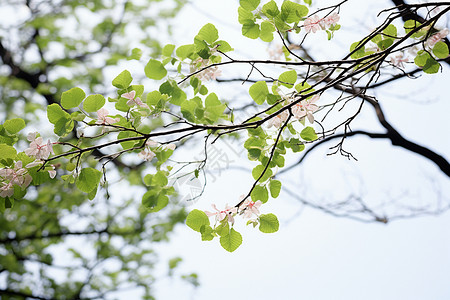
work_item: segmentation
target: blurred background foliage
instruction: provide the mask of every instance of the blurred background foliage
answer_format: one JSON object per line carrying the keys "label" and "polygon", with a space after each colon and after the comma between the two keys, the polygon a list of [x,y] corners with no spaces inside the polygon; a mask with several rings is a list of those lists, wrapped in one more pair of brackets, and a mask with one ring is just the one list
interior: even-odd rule
{"label": "blurred background foliage", "polygon": [[[155,263],[159,260],[155,248],[156,243],[168,241],[170,233],[177,224],[184,221],[186,213],[183,207],[173,205],[157,216],[148,214],[140,205],[139,198],[130,193],[127,200],[109,196],[108,189],[104,189],[93,201],[89,201],[83,193],[62,180],[39,186],[29,190],[25,199],[0,214],[0,299],[99,299],[108,298],[115,292],[141,287],[146,299],[152,299],[153,283],[160,275],[155,275]],[[105,88],[112,85],[104,80],[111,66],[116,66],[122,62],[140,56],[132,48],[141,47],[148,51],[147,55],[159,55],[163,44],[170,34],[170,20],[175,17],[186,1],[182,0],[161,1],[155,0],[128,1],[112,0],[74,1],[70,0],[11,0],[0,3],[1,18],[0,25],[0,117],[1,122],[16,117],[24,118],[28,125],[24,133],[36,131],[44,134],[52,129],[43,127],[46,105],[59,102],[61,93],[75,86],[81,87],[88,93],[106,93]],[[117,160],[108,166],[112,178],[104,178],[103,185],[113,183],[123,190],[134,184],[141,184],[140,174],[145,168],[144,164],[130,165]],[[174,270],[180,262],[178,257],[167,262],[168,276],[177,276]],[[197,275],[194,273],[177,275],[195,286],[198,285]],[[76,130],[66,138],[68,142],[75,140]],[[101,156],[101,152],[93,152],[94,156]]]}

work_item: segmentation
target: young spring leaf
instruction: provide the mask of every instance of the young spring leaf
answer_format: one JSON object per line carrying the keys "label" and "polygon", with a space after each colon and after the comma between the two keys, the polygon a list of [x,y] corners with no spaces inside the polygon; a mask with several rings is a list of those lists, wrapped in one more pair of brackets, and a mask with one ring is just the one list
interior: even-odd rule
{"label": "young spring leaf", "polygon": [[280,84],[286,87],[291,88],[293,87],[297,79],[297,74],[295,70],[291,70],[289,71],[284,72],[279,76],[278,80]]}
{"label": "young spring leaf", "polygon": [[205,213],[206,212],[204,212],[200,210],[194,209],[188,215],[186,219],[186,225],[188,226],[195,231],[200,232],[202,226],[209,226],[210,224],[209,219]]}
{"label": "young spring leaf", "polygon": [[271,0],[271,1],[263,5],[262,10],[263,14],[267,17],[271,19],[275,18],[280,12],[276,3],[274,0]]}
{"label": "young spring leaf", "polygon": [[208,23],[201,28],[199,32],[195,38],[195,40],[204,41],[205,41],[209,44],[212,44],[219,38],[218,31],[214,25],[210,23]]}
{"label": "young spring leaf", "polygon": [[269,182],[269,186],[271,197],[273,198],[277,198],[279,196],[281,189],[282,184],[281,183],[279,180],[272,180]]}
{"label": "young spring leaf", "polygon": [[98,94],[94,95],[91,95],[86,98],[83,103],[83,109],[87,112],[93,112],[97,111],[102,108],[105,104],[106,100],[105,99],[102,95]]}
{"label": "young spring leaf", "polygon": [[61,98],[61,106],[66,109],[70,109],[78,106],[83,100],[86,96],[85,92],[80,88],[76,87],[62,93]]}
{"label": "young spring leaf", "polygon": [[254,189],[253,189],[251,193],[251,197],[252,201],[257,202],[255,201],[259,200],[263,203],[266,203],[268,200],[268,192],[266,187],[264,186],[262,186],[256,185]]}
{"label": "young spring leaf", "polygon": [[132,77],[129,71],[128,70],[124,70],[117,76],[116,76],[112,82],[112,85],[119,89],[126,89],[130,85],[132,81]]}
{"label": "young spring leaf", "polygon": [[260,0],[239,0],[240,6],[249,11],[252,11],[256,9],[260,3]]}
{"label": "young spring leaf", "polygon": [[102,172],[92,168],[83,168],[80,173],[78,177],[76,182],[76,186],[82,191],[86,193],[89,193],[95,189],[97,189],[99,183],[102,175]]}
{"label": "young spring leaf", "polygon": [[154,59],[150,59],[150,60],[147,64],[144,69],[145,74],[148,78],[156,80],[159,80],[163,78],[167,75],[167,70],[165,69],[163,64],[159,61]]}
{"label": "young spring leaf", "polygon": [[449,55],[449,50],[447,44],[441,41],[440,41],[436,43],[433,48],[432,51],[435,56],[440,59],[444,59],[448,57]]}
{"label": "young spring leaf", "polygon": [[300,134],[301,138],[307,141],[312,141],[316,140],[318,136],[317,135],[315,132],[314,128],[308,126],[302,130]]}
{"label": "young spring leaf", "polygon": [[259,81],[255,83],[249,88],[249,93],[252,98],[257,104],[261,105],[265,100],[269,92],[267,85],[265,81]]}
{"label": "young spring leaf", "polygon": [[236,250],[242,243],[242,238],[241,234],[232,228],[231,229],[228,235],[222,236],[220,238],[220,243],[225,250],[229,252],[232,252]]}
{"label": "young spring leaf", "polygon": [[259,230],[264,233],[273,233],[278,231],[279,227],[279,222],[276,216],[275,215],[270,213],[271,214],[263,214],[259,216],[259,221],[260,223]]}
{"label": "young spring leaf", "polygon": [[17,133],[24,128],[26,127],[25,122],[23,119],[19,118],[15,118],[15,119],[6,120],[3,126],[10,134],[15,134]]}

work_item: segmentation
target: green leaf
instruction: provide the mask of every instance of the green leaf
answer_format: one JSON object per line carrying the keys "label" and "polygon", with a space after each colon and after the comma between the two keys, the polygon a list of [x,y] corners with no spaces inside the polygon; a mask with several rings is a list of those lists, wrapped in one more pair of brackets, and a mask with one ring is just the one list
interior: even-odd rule
{"label": "green leaf", "polygon": [[[404,24],[404,28],[406,33],[409,33],[410,31],[415,29],[421,25],[421,23],[417,21],[413,20],[407,20]],[[419,38],[426,34],[429,31],[425,28],[422,28],[422,29],[418,31],[411,35],[412,38]]]}
{"label": "green leaf", "polygon": [[286,87],[291,88],[293,87],[297,79],[297,74],[295,70],[291,70],[283,73],[279,76],[278,80],[280,84]]}
{"label": "green leaf", "polygon": [[197,55],[204,59],[209,59],[211,55],[210,51],[210,47],[208,45],[204,40],[200,40],[196,38],[195,41],[195,51]]}
{"label": "green leaf", "polygon": [[154,59],[150,59],[150,60],[145,67],[144,70],[146,76],[151,79],[159,80],[163,78],[167,75],[167,71],[164,67],[162,63],[159,61]]}
{"label": "green leaf", "polygon": [[152,106],[156,106],[160,103],[161,97],[161,93],[158,91],[153,91],[149,93],[148,93],[146,97],[146,101],[148,105]]}
{"label": "green leaf", "polygon": [[252,11],[256,9],[260,3],[260,0],[239,0],[240,6],[249,11]]}
{"label": "green leaf", "polygon": [[4,144],[0,144],[0,160],[13,159],[15,159],[17,152],[15,148],[11,146]]}
{"label": "green leaf", "polygon": [[219,35],[218,36],[218,31],[214,25],[210,23],[208,23],[201,28],[195,39],[203,41],[201,40],[203,40],[207,42],[208,44],[212,44],[218,39]]}
{"label": "green leaf", "polygon": [[281,16],[282,20],[288,23],[299,22],[303,17],[307,16],[309,10],[306,6],[295,3],[291,1],[285,0],[282,5],[281,8]]}
{"label": "green leaf", "polygon": [[169,260],[169,269],[175,269],[182,260],[182,258],[178,257],[176,257]]}
{"label": "green leaf", "polygon": [[418,52],[418,54],[414,60],[415,64],[420,67],[422,67],[423,71],[428,74],[433,74],[438,72],[440,67],[440,64],[432,57],[431,57],[429,53],[422,50]]}
{"label": "green leaf", "polygon": [[117,77],[116,76],[112,82],[112,85],[119,89],[124,89],[128,88],[132,81],[132,77],[129,71],[127,70],[123,70]]}
{"label": "green leaf", "polygon": [[[382,40],[377,43],[378,48],[382,49],[380,50],[384,50],[386,49],[392,45],[394,41],[392,38],[387,38]],[[365,54],[367,54],[366,52]]]}
{"label": "green leaf", "polygon": [[294,138],[290,139],[288,144],[286,145],[291,148],[294,153],[303,151],[305,148],[304,144],[298,139],[297,138]]}
{"label": "green leaf", "polygon": [[201,234],[202,241],[208,241],[213,240],[215,236],[213,234],[214,231],[212,227],[208,225],[203,225],[200,230]]}
{"label": "green leaf", "polygon": [[262,10],[263,14],[267,17],[272,19],[276,17],[280,12],[276,3],[274,0],[272,0],[264,5],[263,4]]}
{"label": "green leaf", "polygon": [[55,103],[48,106],[47,107],[47,116],[49,120],[53,125],[54,123],[54,133],[60,136],[64,136],[71,132],[73,128],[74,124],[72,119],[71,118],[70,114],[62,110],[62,108],[57,104]]}
{"label": "green leaf", "polygon": [[171,56],[175,48],[175,45],[171,44],[167,44],[167,46],[166,44],[162,50],[162,55],[169,57]]}
{"label": "green leaf", "polygon": [[269,182],[269,186],[271,197],[273,198],[277,198],[279,196],[281,189],[282,184],[281,183],[279,180],[272,180]]}
{"label": "green leaf", "polygon": [[160,165],[167,161],[173,153],[173,150],[169,149],[165,149],[167,150],[162,150],[155,153],[158,161],[158,165]]}
{"label": "green leaf", "polygon": [[200,210],[194,209],[188,215],[186,219],[186,225],[188,226],[195,231],[200,232],[202,226],[209,226],[210,224],[208,216],[204,212]]}
{"label": "green leaf", "polygon": [[251,193],[251,197],[252,201],[257,202],[255,201],[259,200],[263,203],[265,203],[267,202],[269,197],[268,194],[267,188],[264,186],[256,185],[252,191]]}
{"label": "green leaf", "polygon": [[92,191],[87,194],[89,195],[87,195],[89,200],[93,200],[95,197],[97,193],[97,189],[93,189]]}
{"label": "green leaf", "polygon": [[194,53],[195,49],[195,45],[193,44],[189,44],[187,45],[183,45],[177,48],[176,53],[177,56],[182,60],[183,60],[189,57]]}
{"label": "green leaf", "polygon": [[229,224],[228,222],[228,218],[226,218],[215,228],[215,232],[220,236],[224,236],[229,234],[230,230]]}
{"label": "green leaf", "polygon": [[278,231],[279,227],[279,222],[276,216],[275,215],[270,213],[271,214],[263,214],[259,216],[259,221],[260,223],[259,230],[264,233],[273,233]]}
{"label": "green leaf", "polygon": [[93,95],[91,95],[86,98],[83,103],[83,109],[87,112],[95,112],[102,108],[105,104],[106,101],[103,95],[97,94]]}
{"label": "green leaf", "polygon": [[315,132],[314,128],[308,126],[302,130],[300,134],[301,138],[307,141],[313,141],[317,139],[318,137],[316,133]]}
{"label": "green leaf", "polygon": [[140,59],[142,56],[142,50],[138,48],[133,48],[131,52],[131,54],[132,55],[128,56],[127,60],[140,60]]}
{"label": "green leaf", "polygon": [[61,98],[61,106],[66,109],[70,109],[76,107],[78,107],[83,100],[86,96],[85,92],[80,88],[76,87],[62,93]]}
{"label": "green leaf", "polygon": [[220,238],[220,243],[225,250],[229,252],[232,252],[236,250],[242,243],[242,237],[240,233],[231,228],[230,232],[228,235],[222,236]]}
{"label": "green leaf", "polygon": [[253,22],[254,23],[255,18],[253,14],[249,11],[244,9],[245,8],[239,7],[238,10],[238,20],[240,24],[244,24],[249,22]]}
{"label": "green leaf", "polygon": [[389,24],[383,31],[384,34],[389,36],[390,37],[397,37],[397,29],[393,24]]}
{"label": "green leaf", "polygon": [[436,43],[432,50],[433,53],[436,57],[440,59],[444,59],[448,57],[449,55],[449,50],[447,44],[444,42],[440,41]]}
{"label": "green leaf", "polygon": [[159,211],[167,206],[169,202],[169,198],[163,193],[159,192],[155,190],[148,190],[143,196],[142,201],[142,205],[147,208],[150,212],[154,213]]}
{"label": "green leaf", "polygon": [[195,101],[187,100],[183,102],[180,107],[181,108],[181,112],[184,118],[188,120],[190,122],[195,122],[195,111],[197,107],[197,105]]}
{"label": "green leaf", "polygon": [[[255,180],[257,180],[263,171],[265,167],[262,165],[257,165],[252,171],[252,175]],[[265,172],[264,174],[259,181],[262,182],[264,182],[270,178],[268,177],[271,177],[273,173],[271,169],[269,167]]]}
{"label": "green leaf", "polygon": [[426,63],[423,67],[423,71],[428,74],[434,74],[438,72],[440,68],[440,64],[433,58],[429,58]]}
{"label": "green leaf", "polygon": [[235,50],[229,45],[229,43],[223,40],[219,40],[214,43],[213,46],[219,45],[217,49],[218,50],[222,52],[227,52]]}
{"label": "green leaf", "polygon": [[[296,91],[299,92],[303,91],[312,87],[308,84],[309,83],[303,82],[298,84],[295,87]],[[315,90],[313,89],[308,90],[311,92]]]}
{"label": "green leaf", "polygon": [[243,24],[242,29],[242,34],[247,37],[252,39],[256,39],[259,37],[260,33],[259,25],[250,20],[247,21],[247,22]]}
{"label": "green leaf", "polygon": [[215,93],[211,93],[206,97],[205,102],[205,109],[204,116],[209,122],[214,123],[222,116],[224,111],[226,107],[227,106],[220,101]]}
{"label": "green leaf", "polygon": [[72,120],[77,121],[83,121],[86,117],[86,115],[80,111],[76,111],[70,114]]}
{"label": "green leaf", "polygon": [[11,134],[15,134],[17,133],[24,128],[25,128],[26,125],[24,120],[20,118],[16,118],[14,119],[6,120],[3,125],[4,128]]}
{"label": "green leaf", "polygon": [[168,180],[164,172],[163,171],[159,171],[153,176],[152,181],[152,185],[155,186],[159,186],[163,187],[167,185],[168,184]]}
{"label": "green leaf", "polygon": [[162,94],[166,94],[172,97],[169,100],[172,104],[180,106],[186,99],[187,97],[185,92],[179,88],[176,82],[172,80],[169,80],[160,85],[159,92]]}
{"label": "green leaf", "polygon": [[98,187],[102,174],[103,173],[93,168],[87,167],[89,168],[83,168],[80,173],[77,179],[76,184],[77,188],[86,193],[89,193]]}
{"label": "green leaf", "polygon": [[[356,59],[363,57],[365,54],[365,47],[363,44],[361,47],[361,42],[359,41],[351,44],[350,48],[351,58]],[[354,50],[357,49],[356,51]],[[356,52],[353,52],[354,51]]]}
{"label": "green leaf", "polygon": [[271,42],[273,39],[273,33],[275,30],[275,28],[273,24],[267,21],[265,21],[261,23],[260,39],[264,41],[265,42]]}
{"label": "green leaf", "polygon": [[283,32],[291,29],[292,27],[288,24],[281,18],[281,14],[274,18],[276,28],[281,32]]}
{"label": "green leaf", "polygon": [[426,64],[427,60],[431,57],[428,53],[422,50],[420,50],[417,54],[417,55],[414,60],[415,64],[420,67],[422,67]]}
{"label": "green leaf", "polygon": [[267,85],[265,81],[258,81],[251,86],[249,90],[249,93],[252,98],[256,103],[260,105],[263,104],[269,92]]}

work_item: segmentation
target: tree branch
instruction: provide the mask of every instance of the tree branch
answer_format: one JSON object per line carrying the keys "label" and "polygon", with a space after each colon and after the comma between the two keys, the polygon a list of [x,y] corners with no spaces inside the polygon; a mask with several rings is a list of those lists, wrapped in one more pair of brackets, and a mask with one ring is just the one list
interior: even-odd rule
{"label": "tree branch", "polygon": [[[411,9],[409,5],[404,2],[406,1],[400,0],[392,0],[392,1],[397,7],[400,12],[402,12],[402,16],[401,17],[404,22],[408,21],[409,20],[414,20],[419,22],[422,23],[426,22],[426,20]],[[447,37],[442,40],[447,44],[448,48],[450,48],[450,42]],[[450,56],[443,60],[448,64],[450,65]],[[441,4],[442,6],[442,3],[438,3]]]}

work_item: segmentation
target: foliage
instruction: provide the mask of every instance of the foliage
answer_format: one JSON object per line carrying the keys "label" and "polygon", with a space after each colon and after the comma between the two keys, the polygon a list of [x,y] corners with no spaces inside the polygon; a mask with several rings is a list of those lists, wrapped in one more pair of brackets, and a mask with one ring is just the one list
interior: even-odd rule
{"label": "foliage", "polygon": [[[151,252],[140,245],[146,238],[156,241],[165,239],[175,224],[186,219],[186,225],[200,234],[201,241],[210,241],[216,238],[225,251],[234,252],[245,240],[234,225],[242,218],[264,233],[273,233],[279,230],[279,221],[273,213],[260,213],[266,209],[264,204],[280,195],[282,183],[277,176],[283,172],[287,156],[309,151],[318,144],[337,136],[342,138],[335,151],[351,159],[351,154],[343,149],[344,138],[351,135],[350,126],[361,110],[362,104],[367,103],[380,110],[378,102],[366,92],[381,78],[386,69],[397,72],[392,78],[400,78],[411,72],[439,73],[443,59],[448,59],[448,31],[435,29],[435,24],[450,8],[448,4],[415,4],[389,9],[383,23],[366,36],[350,45],[348,54],[341,59],[315,61],[302,46],[305,40],[317,38],[314,33],[325,30],[328,40],[335,38],[340,29],[338,12],[346,1],[311,13],[308,6],[287,0],[279,4],[275,1],[241,0],[238,14],[243,36],[268,43],[277,38],[283,43],[284,59],[262,60],[239,60],[233,58],[233,49],[229,42],[220,39],[220,34],[214,24],[208,23],[199,30],[190,44],[180,45],[167,44],[143,64],[144,80],[125,70],[119,72],[107,87],[114,87],[108,98],[98,93],[103,87],[95,81],[87,85],[85,81],[75,82],[75,78],[58,87],[47,106],[47,118],[57,138],[45,140],[36,133],[27,134],[29,146],[22,151],[25,125],[30,123],[29,118],[9,118],[0,128],[1,153],[2,209],[5,216],[18,216],[24,212],[16,208],[29,203],[37,203],[51,185],[57,187],[50,195],[66,205],[68,210],[90,205],[85,199],[99,199],[102,193],[108,202],[112,178],[124,177],[146,191],[140,197],[142,206],[129,216],[121,215],[122,204],[97,216],[83,233],[99,235],[102,245],[96,255],[106,259],[114,253],[124,263],[121,270],[127,271],[125,254],[118,250],[103,250],[115,246],[110,240],[112,235],[120,236],[124,245]],[[207,145],[237,133],[246,138],[243,144],[252,167],[253,184],[238,200],[222,209],[212,203],[213,211],[192,210],[187,216],[181,205],[175,205],[176,191],[170,180],[186,167],[194,167],[190,174],[197,179],[208,163]],[[221,76],[221,66],[248,64],[251,68],[244,82],[252,82],[247,94],[257,112],[235,122],[235,114],[243,113],[232,107],[207,82]],[[344,117],[345,122],[326,128],[321,124],[328,114],[336,111],[336,104],[358,99],[362,100],[358,111]],[[204,159],[177,162],[173,156],[198,135],[204,138]],[[399,144],[428,158],[448,172],[448,162],[402,138],[386,121],[379,120]],[[403,21],[403,28],[395,23],[412,10],[416,13],[440,8],[435,14],[427,13],[423,21]],[[45,244],[44,223],[38,232],[17,233],[18,240],[28,240],[38,236]],[[260,65],[281,66],[275,79],[259,69]],[[350,95],[332,100],[328,91],[336,89]],[[79,197],[76,203],[61,201],[63,192]],[[140,59],[145,50],[134,48],[131,55],[132,59]],[[58,226],[58,235],[75,234],[55,221]],[[111,23],[105,20],[96,30],[111,30]],[[148,287],[148,277],[134,279],[137,284]],[[114,273],[111,286],[102,283],[108,291],[119,284],[113,279],[120,276]],[[146,90],[148,79],[160,86],[156,89]],[[410,71],[403,65],[413,61],[418,68]],[[100,292],[104,288],[91,285],[88,290]],[[124,163],[138,158],[144,162],[135,164]],[[35,188],[39,193],[34,201],[30,195]],[[169,263],[171,270],[178,264],[178,259]],[[2,241],[17,241],[6,234]],[[83,261],[82,254],[73,250],[74,255]],[[56,287],[52,285],[53,297],[58,297]],[[84,265],[90,271],[94,268],[87,261]],[[53,235],[54,228],[47,228],[48,235]],[[84,284],[76,283],[81,294]],[[321,113],[325,115],[321,122],[316,116]],[[196,282],[196,276],[187,276],[192,282]],[[251,77],[255,69],[261,76]],[[384,221],[380,216],[373,214],[377,221]],[[113,105],[115,113],[108,113]],[[98,224],[106,224],[99,231]],[[341,136],[335,133],[343,129]]]}
{"label": "foliage", "polygon": [[[160,23],[166,24],[182,8],[184,1],[167,1],[167,9],[160,9],[159,1],[142,1],[138,4],[131,1],[3,1],[0,10],[13,12],[14,20],[2,20],[0,27],[0,55],[3,63],[0,73],[0,107],[2,121],[0,127],[0,160],[3,168],[19,157],[24,164],[15,168],[20,173],[29,165],[27,175],[17,177],[14,183],[27,185],[28,174],[33,180],[25,191],[16,186],[11,197],[1,197],[0,232],[0,273],[2,277],[1,299],[24,299],[30,297],[40,297],[44,299],[70,299],[108,297],[116,291],[138,286],[147,298],[154,296],[154,282],[153,269],[158,260],[155,244],[167,241],[176,224],[184,222],[187,213],[183,207],[169,204],[164,214],[154,217],[141,207],[135,195],[130,194],[118,201],[109,195],[117,187],[124,189],[143,184],[143,180],[139,178],[145,166],[119,164],[98,169],[96,157],[102,154],[97,150],[86,151],[83,157],[84,168],[75,177],[71,175],[77,168],[77,160],[32,166],[33,159],[27,158],[27,154],[46,159],[52,152],[60,152],[64,144],[77,144],[76,128],[86,115],[73,109],[78,107],[85,112],[95,112],[107,102],[104,96],[91,91],[103,92],[108,90],[105,80],[109,69],[121,62],[129,63],[129,59],[140,59],[140,55],[159,55],[163,50],[153,32],[161,32]],[[62,137],[59,144],[48,145],[39,135],[27,138],[27,134],[38,129],[42,137],[54,132]],[[131,74],[125,72],[112,83],[119,88],[128,87]],[[198,284],[195,274],[179,274],[174,265],[171,269],[173,276]],[[33,144],[27,153],[18,151],[24,140]],[[139,39],[131,41],[128,37],[130,28]],[[45,111],[51,128],[42,124]],[[95,145],[97,140],[86,139],[83,145]],[[145,51],[129,48],[146,45]],[[57,174],[60,180],[50,180]],[[2,173],[2,188],[4,176],[10,174]],[[118,180],[124,176],[126,183]],[[108,170],[108,178],[102,172]]]}

